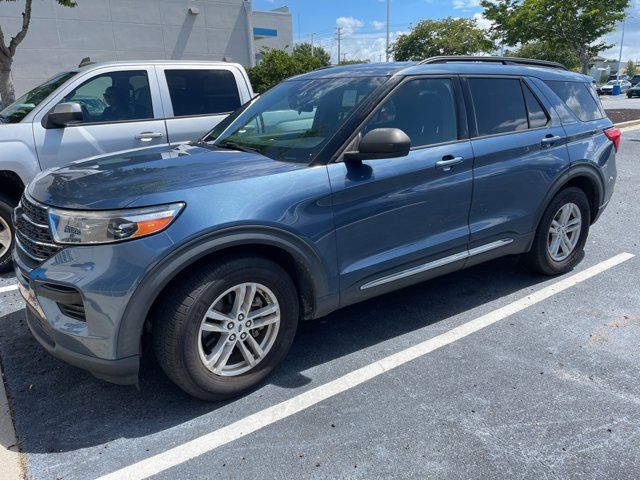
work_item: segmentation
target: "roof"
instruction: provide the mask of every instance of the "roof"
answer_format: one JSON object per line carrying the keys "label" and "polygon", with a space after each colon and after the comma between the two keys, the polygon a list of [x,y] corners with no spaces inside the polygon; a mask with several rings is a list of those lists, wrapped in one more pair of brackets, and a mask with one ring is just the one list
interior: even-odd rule
{"label": "roof", "polygon": [[497,75],[523,75],[537,77],[543,80],[562,80],[585,81],[582,74],[544,66],[522,65],[507,65],[492,63],[485,63],[477,61],[456,61],[449,63],[432,63],[420,64],[416,62],[402,62],[372,63],[348,65],[324,68],[305,74],[294,77],[295,80],[306,79],[373,76],[437,74],[450,75],[456,74]]}

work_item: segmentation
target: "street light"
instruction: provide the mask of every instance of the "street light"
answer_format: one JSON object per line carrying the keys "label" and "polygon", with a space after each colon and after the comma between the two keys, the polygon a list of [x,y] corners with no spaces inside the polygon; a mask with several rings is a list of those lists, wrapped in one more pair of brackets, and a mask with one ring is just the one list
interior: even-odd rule
{"label": "street light", "polygon": [[390,61],[389,60],[389,52],[390,30],[390,0],[387,0],[386,3],[386,58],[386,62]]}

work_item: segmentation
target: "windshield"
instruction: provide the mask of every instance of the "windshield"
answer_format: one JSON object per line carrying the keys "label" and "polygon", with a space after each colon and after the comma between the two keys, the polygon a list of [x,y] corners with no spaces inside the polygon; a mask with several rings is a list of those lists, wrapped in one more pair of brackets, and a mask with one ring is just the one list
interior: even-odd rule
{"label": "windshield", "polygon": [[65,82],[75,75],[75,72],[66,72],[56,76],[30,91],[5,108],[0,113],[0,121],[4,123],[18,123],[45,99]]}
{"label": "windshield", "polygon": [[341,78],[286,81],[275,87],[239,110],[205,137],[203,141],[222,148],[229,148],[256,152],[276,160],[303,163],[310,163],[350,115],[356,106],[384,81],[385,77],[364,77],[362,78]]}

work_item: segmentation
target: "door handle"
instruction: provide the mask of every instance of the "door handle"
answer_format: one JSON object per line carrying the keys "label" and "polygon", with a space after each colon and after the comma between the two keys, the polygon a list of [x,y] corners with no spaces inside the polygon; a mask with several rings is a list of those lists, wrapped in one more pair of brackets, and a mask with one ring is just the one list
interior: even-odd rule
{"label": "door handle", "polygon": [[464,157],[458,156],[460,157],[455,157],[448,155],[444,157],[440,161],[436,162],[435,167],[444,171],[451,171],[452,167],[461,163],[464,161]]}
{"label": "door handle", "polygon": [[163,134],[158,132],[141,132],[135,136],[135,138],[143,142],[149,142],[155,139],[163,137]]}
{"label": "door handle", "polygon": [[551,136],[546,136],[541,140],[541,144],[544,146],[550,146],[559,141],[562,140],[562,136],[553,135],[549,135]]}

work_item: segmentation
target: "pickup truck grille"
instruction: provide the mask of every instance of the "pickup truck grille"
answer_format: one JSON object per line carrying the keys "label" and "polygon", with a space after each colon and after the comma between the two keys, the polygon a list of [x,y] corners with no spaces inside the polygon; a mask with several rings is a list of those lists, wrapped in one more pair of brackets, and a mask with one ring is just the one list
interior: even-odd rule
{"label": "pickup truck grille", "polygon": [[63,248],[55,243],[48,222],[48,214],[45,208],[31,201],[23,194],[19,207],[16,208],[14,214],[14,221],[16,233],[16,242],[19,253],[22,257],[26,256],[31,263],[35,262],[41,263],[51,257]]}

